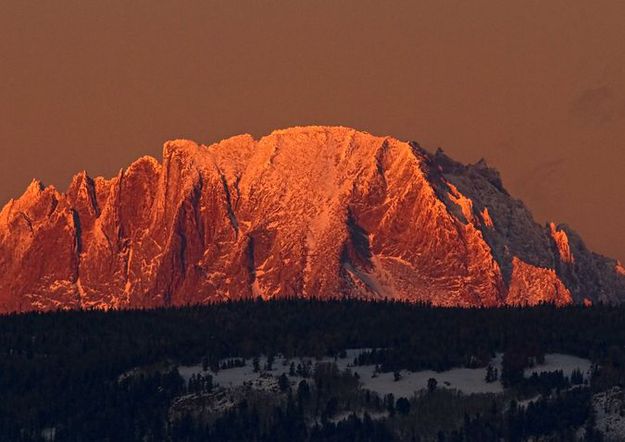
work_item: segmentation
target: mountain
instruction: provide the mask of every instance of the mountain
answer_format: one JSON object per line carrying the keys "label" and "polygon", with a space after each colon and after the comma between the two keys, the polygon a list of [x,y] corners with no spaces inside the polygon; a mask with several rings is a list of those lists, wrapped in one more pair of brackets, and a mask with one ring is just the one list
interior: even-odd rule
{"label": "mountain", "polygon": [[618,302],[625,299],[625,269],[619,262],[588,251],[580,237],[565,225],[538,226],[525,206],[506,192],[498,173],[483,161],[467,166],[448,158],[441,150],[431,154],[417,145],[341,127],[300,127],[275,131],[259,140],[243,134],[206,147],[184,139],[165,143],[162,162],[143,156],[112,179],[92,178],[83,172],[75,176],[65,194],[34,180],[20,198],[9,201],[0,214],[0,312],[86,308],[137,308],[212,302],[261,296],[266,299],[284,296],[383,299],[430,302],[442,306],[494,306],[508,304]]}

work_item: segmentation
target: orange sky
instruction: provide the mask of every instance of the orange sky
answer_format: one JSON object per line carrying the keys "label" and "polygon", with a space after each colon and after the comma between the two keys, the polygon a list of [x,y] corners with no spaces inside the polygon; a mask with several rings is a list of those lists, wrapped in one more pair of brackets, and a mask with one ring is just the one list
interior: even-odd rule
{"label": "orange sky", "polygon": [[65,190],[72,174],[82,169],[109,176],[142,154],[159,155],[165,139],[187,137],[206,144],[244,131],[260,136],[276,128],[308,124],[340,124],[444,149],[455,159],[472,162],[484,157],[501,171],[508,190],[526,202],[540,222],[552,219],[572,225],[596,251],[625,260],[625,30],[625,1],[538,0],[517,2],[496,0],[424,1],[313,0],[269,1],[109,1],[59,0],[48,2],[3,0],[0,7],[0,204],[21,193],[34,176]]}

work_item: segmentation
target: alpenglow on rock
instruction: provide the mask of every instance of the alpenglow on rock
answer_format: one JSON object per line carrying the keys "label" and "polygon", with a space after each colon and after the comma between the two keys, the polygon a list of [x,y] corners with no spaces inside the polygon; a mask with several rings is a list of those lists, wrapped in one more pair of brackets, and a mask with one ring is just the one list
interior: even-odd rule
{"label": "alpenglow on rock", "polygon": [[76,175],[65,194],[34,181],[20,198],[10,201],[0,213],[0,308],[2,312],[57,309],[150,307],[215,302],[231,299],[292,297],[390,299],[446,306],[491,306],[550,302],[561,305],[573,302],[618,302],[625,298],[625,271],[620,263],[590,252],[579,237],[566,226],[538,226],[523,204],[506,193],[498,173],[483,162],[464,166],[439,151],[432,155],[417,145],[341,127],[301,127],[277,131],[257,141],[245,134],[206,147],[184,139],[165,143],[162,164],[150,157],[142,157],[112,179],[91,178],[85,172]]}

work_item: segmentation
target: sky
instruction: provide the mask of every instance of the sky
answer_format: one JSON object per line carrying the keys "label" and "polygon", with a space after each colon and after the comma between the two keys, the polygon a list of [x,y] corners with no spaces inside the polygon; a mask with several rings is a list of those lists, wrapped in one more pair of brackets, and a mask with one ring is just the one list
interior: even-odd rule
{"label": "sky", "polygon": [[64,191],[75,173],[85,169],[92,175],[112,176],[139,156],[148,154],[159,158],[164,140],[186,137],[207,144],[244,132],[260,137],[278,128],[314,124],[343,125],[408,141],[413,140],[430,149],[441,147],[455,159],[471,163],[483,158],[500,171],[507,189],[527,204],[539,222],[565,222],[580,233],[592,249],[625,261],[625,106],[625,2],[568,0],[512,1],[490,0],[377,1],[361,0],[94,1],[57,0],[53,2],[0,0],[0,206],[22,193],[34,176]]}

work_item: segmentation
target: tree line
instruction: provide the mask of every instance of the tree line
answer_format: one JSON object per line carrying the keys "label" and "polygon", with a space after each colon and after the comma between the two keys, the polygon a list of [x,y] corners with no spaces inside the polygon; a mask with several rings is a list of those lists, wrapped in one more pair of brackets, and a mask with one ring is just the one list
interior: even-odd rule
{"label": "tree line", "polygon": [[[241,358],[252,360],[260,355],[311,356],[334,356],[349,348],[377,349],[364,363],[374,362],[384,371],[433,369],[439,371],[455,367],[483,367],[486,375],[488,362],[497,351],[509,355],[499,376],[511,387],[523,383],[517,374],[530,360],[550,352],[566,353],[590,359],[599,367],[589,388],[594,392],[612,385],[625,385],[625,307],[595,306],[587,309],[581,306],[483,309],[437,308],[427,305],[391,302],[333,301],[290,299],[268,302],[253,300],[211,305],[136,311],[78,311],[5,315],[0,318],[0,434],[6,440],[39,440],[44,429],[55,428],[59,440],[160,440],[166,429],[167,411],[173,398],[187,391],[177,375],[166,366],[200,364],[220,370],[240,363]],[[341,431],[341,425],[368,426],[367,434],[382,434],[376,423],[366,423],[361,416],[340,425],[328,422],[328,429],[318,428],[317,437],[335,438],[326,432]],[[123,381],[124,374],[137,367],[157,367],[140,381]],[[559,382],[559,378],[534,380],[536,389]],[[194,379],[194,388],[199,391],[209,389],[210,380]],[[232,361],[222,366],[219,361],[228,358]]]}

